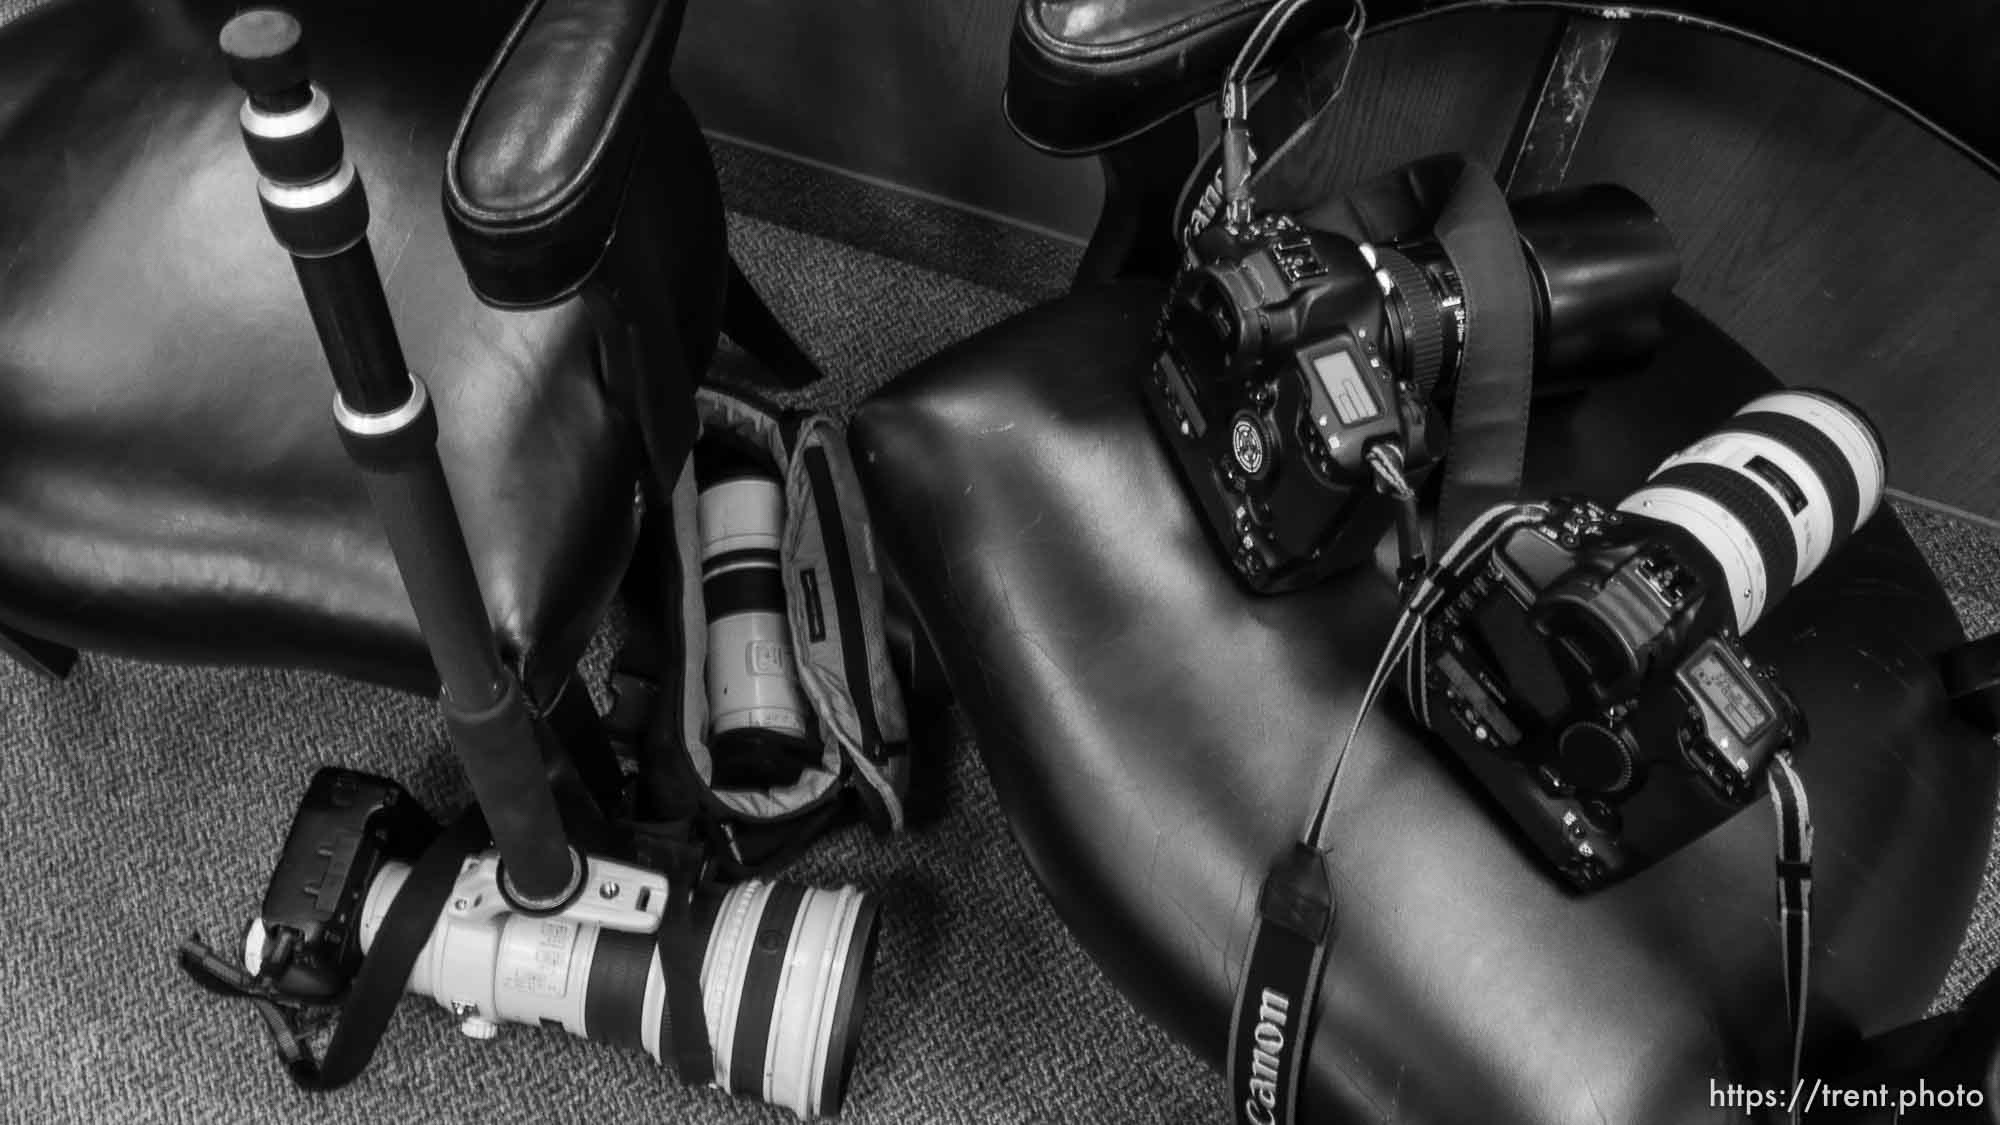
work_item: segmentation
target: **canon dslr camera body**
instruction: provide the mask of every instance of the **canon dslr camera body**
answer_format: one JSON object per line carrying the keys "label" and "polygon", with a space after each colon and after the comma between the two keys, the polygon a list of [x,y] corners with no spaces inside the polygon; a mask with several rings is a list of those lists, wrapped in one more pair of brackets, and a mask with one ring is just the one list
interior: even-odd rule
{"label": "canon dslr camera body", "polygon": [[[1469,326],[1463,282],[1443,248],[1428,232],[1390,244],[1368,245],[1307,227],[1288,215],[1269,212],[1242,223],[1214,222],[1192,244],[1195,265],[1183,271],[1169,299],[1146,399],[1208,526],[1238,576],[1253,592],[1274,593],[1300,588],[1365,560],[1397,517],[1397,502],[1377,488],[1370,450],[1392,443],[1401,477],[1418,488],[1446,451],[1444,412],[1459,374]],[[1533,279],[1537,375],[1595,372],[1648,351],[1659,335],[1658,308],[1678,278],[1678,256],[1661,224],[1644,202],[1620,187],[1596,186],[1539,197],[1516,206],[1513,213]]]}
{"label": "canon dslr camera body", "polygon": [[1804,740],[1806,723],[1773,669],[1753,658],[1739,637],[1874,511],[1882,489],[1883,463],[1875,431],[1853,408],[1816,392],[1786,391],[1753,400],[1721,430],[1670,459],[1615,510],[1574,497],[1545,504],[1542,520],[1504,535],[1480,570],[1430,618],[1417,658],[1421,719],[1440,735],[1568,883],[1583,890],[1621,878],[1689,843],[1758,798],[1771,756]]}

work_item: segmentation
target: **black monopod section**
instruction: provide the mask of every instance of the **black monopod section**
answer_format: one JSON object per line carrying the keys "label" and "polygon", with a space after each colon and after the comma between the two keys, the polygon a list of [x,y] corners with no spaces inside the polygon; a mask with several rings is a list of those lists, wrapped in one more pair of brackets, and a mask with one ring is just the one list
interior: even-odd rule
{"label": "black monopod section", "polygon": [[575,894],[585,866],[569,843],[546,770],[536,725],[518,680],[502,661],[437,450],[437,419],[424,382],[407,368],[366,233],[370,214],[360,177],[346,157],[339,122],[324,91],[311,83],[300,24],[282,10],[252,9],[234,17],[219,37],[233,78],[248,96],[240,117],[245,144],[259,172],[262,209],[278,242],[289,252],[337,389],[334,411],[345,448],[362,472],[442,683],[441,705],[453,741],[504,861],[504,888],[524,910],[554,910]]}

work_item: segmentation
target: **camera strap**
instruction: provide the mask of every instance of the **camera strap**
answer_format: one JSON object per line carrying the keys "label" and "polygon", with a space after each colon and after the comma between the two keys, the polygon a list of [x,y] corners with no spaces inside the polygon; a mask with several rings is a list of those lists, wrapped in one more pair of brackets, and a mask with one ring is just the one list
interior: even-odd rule
{"label": "camera strap", "polygon": [[1787,1116],[1795,1123],[1800,1120],[1796,1091],[1800,1088],[1809,980],[1811,924],[1813,829],[1806,792],[1788,751],[1775,754],[1765,774],[1778,831],[1776,870],[1786,1003],[1789,1031],[1789,1061],[1791,1088],[1796,1092]]}
{"label": "camera strap", "polygon": [[[1295,1125],[1305,1050],[1335,931],[1336,899],[1330,869],[1330,822],[1342,768],[1362,727],[1391,678],[1400,670],[1405,694],[1425,728],[1431,724],[1421,680],[1426,648],[1425,628],[1434,612],[1481,570],[1500,543],[1515,530],[1545,521],[1547,508],[1539,504],[1507,503],[1489,507],[1450,543],[1434,567],[1406,587],[1401,608],[1345,736],[1330,754],[1315,810],[1302,835],[1274,860],[1261,886],[1249,946],[1232,1011],[1226,1067],[1234,1116],[1239,1125]],[[1788,1059],[1793,1090],[1799,1089],[1806,1022],[1811,938],[1813,828],[1806,791],[1788,751],[1774,757],[1765,775],[1778,830],[1775,867],[1788,1029]]]}
{"label": "camera strap", "polygon": [[2000,735],[2000,632],[1955,646],[1941,656],[1939,665],[1948,701],[1959,715],[1987,735]]}
{"label": "camera strap", "polygon": [[1412,585],[1346,734],[1329,757],[1314,813],[1300,836],[1274,860],[1261,885],[1246,958],[1233,1005],[1227,1061],[1228,1082],[1235,1119],[1242,1125],[1296,1125],[1305,1051],[1335,931],[1336,899],[1330,869],[1330,816],[1344,764],[1362,726],[1403,657],[1421,633],[1423,624],[1454,581],[1462,580],[1509,531],[1541,519],[1542,509],[1532,505],[1501,505],[1486,512],[1440,557],[1438,566]]}
{"label": "camera strap", "polygon": [[[254,975],[214,951],[196,933],[179,948],[178,965],[198,984],[219,996],[248,1000],[263,1022],[279,1060],[295,1083],[306,1090],[329,1091],[353,1081],[368,1065],[403,994],[416,960],[440,917],[465,857],[491,843],[483,814],[473,805],[425,850],[387,910],[367,956],[343,999],[337,1003],[304,1001],[281,992],[264,976]],[[308,1041],[331,1020],[336,1020],[323,1057],[315,1058]]]}
{"label": "camera strap", "polygon": [[[1227,208],[1247,218],[1252,190],[1263,175],[1301,139],[1340,96],[1366,24],[1366,10],[1361,0],[1350,0],[1350,16],[1341,28],[1317,37],[1294,51],[1283,63],[1279,77],[1252,106],[1247,89],[1252,79],[1262,71],[1285,26],[1308,4],[1325,0],[1283,0],[1268,9],[1244,42],[1225,77],[1221,96],[1222,136],[1187,182],[1173,214],[1188,216],[1178,236],[1185,248]],[[1282,137],[1259,168],[1255,137]]]}

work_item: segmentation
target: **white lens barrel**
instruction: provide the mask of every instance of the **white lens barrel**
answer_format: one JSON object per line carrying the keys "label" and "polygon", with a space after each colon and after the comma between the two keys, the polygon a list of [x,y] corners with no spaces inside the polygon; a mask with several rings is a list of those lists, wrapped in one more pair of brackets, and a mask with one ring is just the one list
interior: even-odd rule
{"label": "white lens barrel", "polygon": [[789,625],[782,613],[763,611],[734,613],[710,622],[705,674],[711,713],[712,736],[747,727],[768,729],[804,738],[808,730],[807,718],[797,681]]}
{"label": "white lens barrel", "polygon": [[751,881],[731,889],[721,906],[702,967],[701,981],[719,1086],[813,1117],[837,1111],[854,1054],[872,959],[873,909],[864,893],[850,886],[831,890]]}
{"label": "white lens barrel", "polygon": [[[727,891],[710,932],[699,975],[703,1012],[714,1057],[715,1085],[813,1118],[837,1112],[855,1053],[872,964],[876,913],[866,894],[850,886],[827,890],[751,880]],[[611,934],[592,924],[510,913],[468,922],[445,911],[416,959],[406,991],[428,997],[460,1016],[490,1023],[556,1024],[578,1036],[636,1045],[663,1064],[672,1047],[661,1042],[661,1019],[666,1002],[665,977],[652,935]],[[360,920],[363,952],[370,950],[387,911],[409,876],[410,865],[389,860],[370,886]],[[592,1011],[614,1027],[589,1027]],[[606,975],[592,996],[593,973]],[[607,1002],[606,991],[616,992],[623,1000]],[[628,981],[632,990],[606,988]]]}
{"label": "white lens barrel", "polygon": [[[586,993],[599,931],[598,926],[551,917],[505,914],[494,920],[476,923],[456,922],[448,912],[442,916],[416,960],[406,990],[430,997],[459,1015],[473,1014],[486,1021],[543,1025],[551,1020],[578,1037],[586,1035]],[[360,920],[363,953],[372,946],[375,934],[411,869],[406,863],[387,861],[369,889]]]}
{"label": "white lens barrel", "polygon": [[1886,461],[1879,438],[1871,424],[1852,407],[1822,391],[1788,390],[1763,395],[1745,405],[1721,428],[1666,459],[1642,487],[1619,505],[1619,509],[1674,523],[1697,540],[1721,570],[1739,631],[1747,631],[1793,587],[1813,574],[1833,550],[1878,510],[1886,478]]}
{"label": "white lens barrel", "polygon": [[[1822,479],[1793,448],[1767,435],[1726,430],[1704,438],[1662,463],[1656,473],[1680,464],[1699,463],[1735,468],[1746,480],[1766,494],[1786,518],[1795,547],[1795,563],[1789,582],[1796,584],[1815,571],[1838,538],[1843,538],[1852,528],[1835,528],[1832,500]],[[1763,473],[1749,467],[1759,458],[1780,471],[1783,480],[1790,482],[1804,500],[1803,507]]]}
{"label": "white lens barrel", "polygon": [[701,491],[698,498],[697,513],[704,562],[736,551],[757,550],[774,552],[779,551],[784,512],[784,499],[781,484],[773,477],[739,477],[720,482]]}
{"label": "white lens barrel", "polygon": [[702,581],[709,625],[705,672],[711,719],[711,738],[742,730],[759,730],[803,740],[809,733],[809,717],[799,686],[789,622],[785,615],[780,552],[784,499],[780,481],[770,476],[739,476],[704,487],[699,496],[698,513],[703,568]]}

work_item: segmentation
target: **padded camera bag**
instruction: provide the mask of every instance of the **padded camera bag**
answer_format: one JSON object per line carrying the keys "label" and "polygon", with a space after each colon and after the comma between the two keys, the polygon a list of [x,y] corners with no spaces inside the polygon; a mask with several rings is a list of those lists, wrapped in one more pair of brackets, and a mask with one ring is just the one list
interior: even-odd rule
{"label": "padded camera bag", "polygon": [[637,599],[639,614],[615,675],[614,737],[622,735],[639,771],[633,823],[642,849],[670,841],[706,844],[723,874],[743,875],[777,866],[852,812],[879,834],[902,831],[909,778],[909,736],[903,689],[893,670],[885,626],[883,576],[878,566],[867,509],[848,451],[843,424],[826,414],[786,412],[741,393],[703,387],[696,397],[702,443],[720,439],[756,451],[783,482],[785,509],[780,546],[780,567],[799,689],[817,721],[821,755],[793,783],[756,789],[717,785],[705,673],[709,633],[703,586],[695,460],[683,465],[659,529],[668,535],[649,555],[659,572],[650,597]]}

